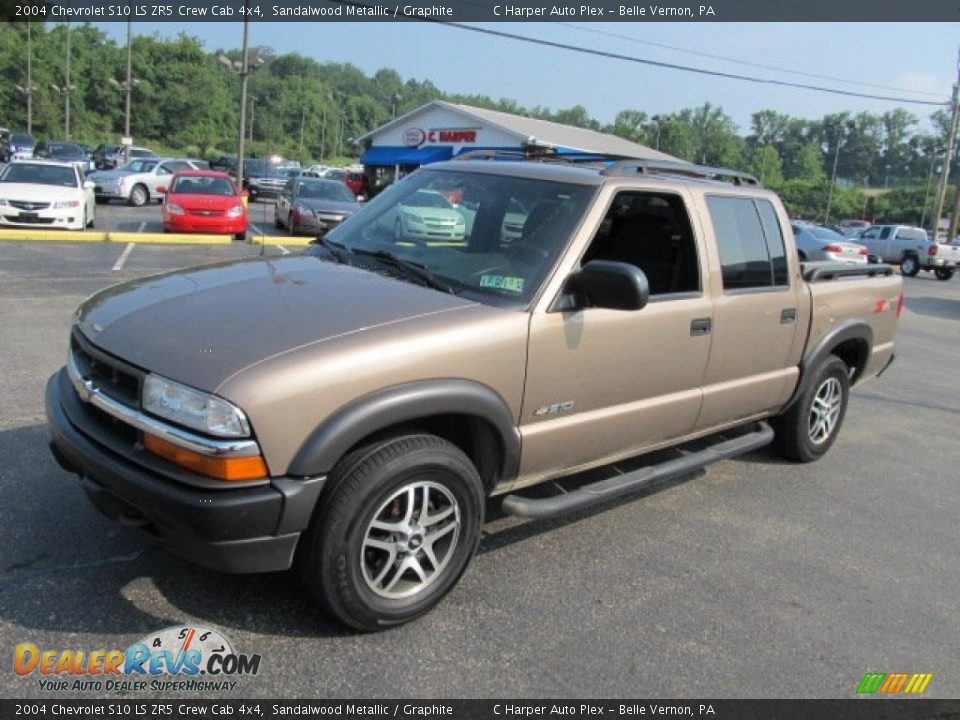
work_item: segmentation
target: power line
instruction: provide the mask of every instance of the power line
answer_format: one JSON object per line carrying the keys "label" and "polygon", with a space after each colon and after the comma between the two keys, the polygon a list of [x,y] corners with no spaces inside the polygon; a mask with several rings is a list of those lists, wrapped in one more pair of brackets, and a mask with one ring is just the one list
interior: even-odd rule
{"label": "power line", "polygon": [[[845,96],[909,104],[941,107],[950,105],[950,101],[937,102],[890,96],[870,94],[774,79],[750,76],[646,59],[612,52],[583,47],[460,23],[402,13],[399,17],[502,38],[589,55],[639,64],[735,80],[815,91]],[[356,0],[327,0],[336,4],[367,8],[375,7]]]}
{"label": "power line", "polygon": [[[426,21],[463,30],[585,54],[670,69],[761,84],[768,84],[853,97],[903,103],[942,107],[951,103],[948,101],[938,102],[857,92],[768,78],[762,78],[646,59],[612,52],[580,47],[568,44],[458,23],[427,18]],[[344,0],[332,0],[342,4],[360,4]]]}
{"label": "power line", "polygon": [[885,85],[827,75],[823,75],[806,72],[709,53],[606,31],[580,26],[570,23],[558,22],[554,24],[583,32],[600,35],[703,57],[753,67],[823,80],[833,81],[866,87],[904,92],[931,97],[942,97],[941,94],[924,91],[919,91],[901,87]]}

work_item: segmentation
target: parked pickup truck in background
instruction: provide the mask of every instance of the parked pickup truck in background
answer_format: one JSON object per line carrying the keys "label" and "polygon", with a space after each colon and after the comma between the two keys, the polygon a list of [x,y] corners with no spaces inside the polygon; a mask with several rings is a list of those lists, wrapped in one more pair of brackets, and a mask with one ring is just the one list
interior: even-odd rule
{"label": "parked pickup truck in background", "polygon": [[[432,608],[455,584],[477,549],[488,496],[501,496],[504,512],[533,519],[593,505],[659,481],[770,444],[792,462],[816,461],[836,442],[852,385],[880,374],[894,358],[894,331],[903,301],[902,280],[888,265],[800,264],[785,210],[777,196],[748,175],[728,170],[639,160],[597,163],[485,162],[486,151],[412,172],[300,255],[256,258],[141,279],[106,289],[82,303],[71,330],[67,366],[49,380],[45,401],[54,454],[104,513],[145,531],[171,550],[217,570],[232,572],[282,571],[297,565],[306,587],[328,612],[354,628],[372,630],[411,620]],[[408,235],[379,221],[418,194],[455,188],[471,214],[470,231],[455,243]],[[610,467],[617,460],[695,441],[700,445],[675,459],[620,475]],[[566,494],[527,496],[522,489],[594,467],[601,477]]]}
{"label": "parked pickup truck in background", "polygon": [[911,277],[917,275],[920,270],[934,271],[937,279],[945,281],[951,279],[960,263],[960,247],[933,241],[922,228],[897,225],[877,225],[864,230],[859,236],[857,240],[868,248],[868,252],[880,258],[882,262],[899,263],[903,274]]}

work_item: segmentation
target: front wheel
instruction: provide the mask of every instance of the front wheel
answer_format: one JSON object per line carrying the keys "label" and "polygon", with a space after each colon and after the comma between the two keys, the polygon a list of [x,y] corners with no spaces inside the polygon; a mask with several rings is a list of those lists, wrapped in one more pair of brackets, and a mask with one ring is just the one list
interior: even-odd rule
{"label": "front wheel", "polygon": [[918,258],[912,255],[908,255],[901,260],[901,274],[908,277],[913,277],[917,275],[920,269]]}
{"label": "front wheel", "polygon": [[477,470],[467,456],[451,443],[433,435],[409,435],[389,439],[355,452],[344,459],[330,477],[331,489],[301,543],[300,572],[309,591],[329,612],[345,624],[364,632],[408,622],[432,609],[456,583],[475,554],[484,514],[484,492]]}
{"label": "front wheel", "polygon": [[776,433],[773,447],[782,457],[797,462],[811,462],[823,456],[834,443],[844,418],[848,400],[850,379],[847,365],[835,355],[830,355],[812,370],[812,382],[787,412],[771,421]]}
{"label": "front wheel", "polygon": [[149,201],[149,194],[146,188],[142,185],[136,185],[131,191],[129,198],[130,205],[137,207],[142,207]]}
{"label": "front wheel", "polygon": [[948,281],[952,278],[954,274],[954,270],[949,268],[936,268],[935,271],[936,278],[941,281]]}

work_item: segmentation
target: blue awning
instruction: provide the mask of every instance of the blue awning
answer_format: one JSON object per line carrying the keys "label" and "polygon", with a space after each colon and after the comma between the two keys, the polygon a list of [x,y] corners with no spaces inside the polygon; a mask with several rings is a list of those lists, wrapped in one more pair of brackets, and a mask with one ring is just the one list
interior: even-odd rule
{"label": "blue awning", "polygon": [[452,146],[433,146],[421,148],[413,148],[406,146],[376,146],[368,149],[360,160],[363,165],[372,166],[417,165],[421,165],[450,159],[452,155]]}

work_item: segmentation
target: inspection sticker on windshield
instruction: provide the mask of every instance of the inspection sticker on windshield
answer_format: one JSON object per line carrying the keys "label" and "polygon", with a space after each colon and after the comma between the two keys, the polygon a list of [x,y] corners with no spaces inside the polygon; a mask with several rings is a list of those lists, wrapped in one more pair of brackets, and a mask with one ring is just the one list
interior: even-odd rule
{"label": "inspection sticker on windshield", "polygon": [[483,275],[480,279],[480,287],[493,288],[521,294],[523,290],[524,278],[495,275]]}

